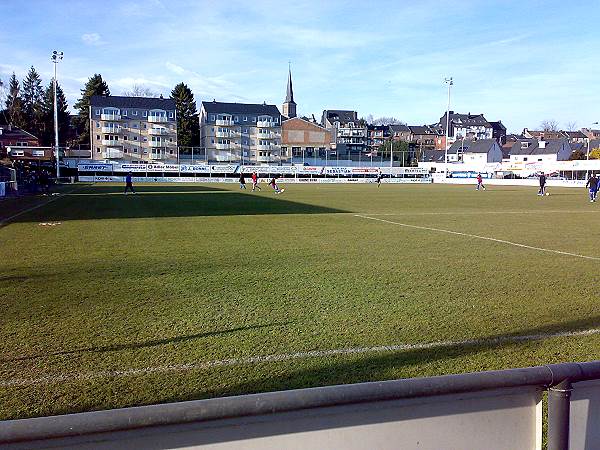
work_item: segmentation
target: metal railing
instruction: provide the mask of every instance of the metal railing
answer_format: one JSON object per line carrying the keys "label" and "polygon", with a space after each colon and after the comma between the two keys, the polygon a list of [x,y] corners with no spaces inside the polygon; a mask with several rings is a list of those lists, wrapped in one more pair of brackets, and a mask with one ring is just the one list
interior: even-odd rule
{"label": "metal railing", "polygon": [[[0,444],[20,443],[31,448],[36,440],[64,448],[87,442],[104,442],[104,448],[119,447],[118,441],[127,440],[128,448],[143,446],[144,439],[153,443],[152,448],[171,448],[178,446],[233,442],[240,448],[250,440],[260,437],[263,448],[277,448],[293,442],[295,447],[315,445],[309,440],[314,439],[330,448],[366,448],[383,434],[386,438],[380,448],[400,448],[407,442],[455,442],[461,448],[541,448],[541,392],[548,390],[548,450],[569,449],[570,424],[586,419],[588,424],[597,422],[600,409],[600,384],[594,385],[595,393],[582,417],[581,408],[577,408],[577,417],[570,417],[571,394],[588,389],[584,381],[600,379],[600,361],[582,363],[566,363],[526,368],[322,387],[110,410],[76,414],[0,422]],[[579,434],[570,448],[593,448]],[[590,436],[598,433],[597,426],[583,427]],[[327,429],[336,430],[335,434],[327,434],[328,442],[319,441]],[[485,429],[471,428],[483,424]],[[440,433],[440,426],[445,426],[445,432]],[[137,435],[134,430],[144,428]]]}

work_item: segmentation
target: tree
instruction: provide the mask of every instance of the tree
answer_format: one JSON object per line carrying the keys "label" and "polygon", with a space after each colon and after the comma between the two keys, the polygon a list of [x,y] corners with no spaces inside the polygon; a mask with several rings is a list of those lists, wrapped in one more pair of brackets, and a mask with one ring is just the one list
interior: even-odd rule
{"label": "tree", "polygon": [[571,121],[566,123],[566,130],[569,131],[576,131],[577,129],[577,122],[573,121]]}
{"label": "tree", "polygon": [[155,92],[150,88],[146,86],[142,85],[134,84],[130,90],[123,91],[122,95],[130,97],[157,97],[160,95]]}
{"label": "tree", "polygon": [[401,124],[405,125],[405,122],[402,121],[393,117],[379,117],[381,118],[377,118],[373,119],[372,124],[375,125],[390,125]]}
{"label": "tree", "polygon": [[575,150],[571,155],[569,159],[572,160],[582,160],[586,159],[586,154],[584,151],[580,150]]}
{"label": "tree", "polygon": [[23,81],[23,88],[22,92],[24,120],[25,129],[35,135],[38,136],[41,130],[42,123],[42,115],[43,91],[41,78],[33,66],[32,65],[26,77]]}
{"label": "tree", "polygon": [[402,141],[392,141],[388,140],[378,148],[378,154],[381,154],[384,160],[389,161],[390,155],[390,142],[392,142],[393,157],[395,161],[400,161],[402,166],[409,165],[413,162],[410,160],[416,156],[413,154],[411,159],[411,155],[410,146],[408,142]]}
{"label": "tree", "polygon": [[556,120],[550,119],[552,120],[545,120],[541,122],[540,127],[542,130],[547,132],[549,131],[554,132],[558,131],[558,123]]}
{"label": "tree", "polygon": [[600,148],[596,148],[592,150],[591,149],[589,155],[589,159],[600,159]]}
{"label": "tree", "polygon": [[79,134],[78,142],[86,144],[90,142],[89,125],[89,112],[90,98],[94,95],[110,95],[109,87],[100,74],[94,74],[87,82],[81,92],[81,97],[73,107],[78,111],[78,115],[75,121],[75,125]]}
{"label": "tree", "polygon": [[[51,81],[45,91],[42,108],[42,127],[40,137],[43,146],[50,146],[54,145],[54,93],[53,84]],[[57,90],[57,113],[59,133],[59,139],[62,140],[63,146],[66,141],[66,137],[69,131],[69,120],[70,120],[66,98],[62,89],[57,82],[56,92]]]}
{"label": "tree", "polygon": [[186,147],[198,145],[199,141],[199,127],[198,116],[194,96],[190,88],[182,82],[175,86],[171,93],[171,98],[175,101],[177,117],[177,137],[178,145],[182,147]]}

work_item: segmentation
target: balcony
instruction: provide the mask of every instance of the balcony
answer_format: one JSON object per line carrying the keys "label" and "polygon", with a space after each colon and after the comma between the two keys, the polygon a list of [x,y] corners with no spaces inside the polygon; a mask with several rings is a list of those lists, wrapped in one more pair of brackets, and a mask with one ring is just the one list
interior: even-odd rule
{"label": "balcony", "polygon": [[147,117],[148,122],[153,123],[164,123],[168,121],[167,116],[165,115],[148,115],[148,119]]}
{"label": "balcony", "polygon": [[121,115],[119,114],[101,114],[100,119],[103,121],[117,121],[121,120]]}
{"label": "balcony", "polygon": [[166,156],[161,153],[151,153],[153,152],[149,153],[149,159],[154,160],[161,160],[165,158],[165,157]]}
{"label": "balcony", "polygon": [[281,138],[281,133],[271,132],[269,133],[258,133],[258,138],[261,139],[277,139]]}
{"label": "balcony", "polygon": [[101,131],[102,133],[113,134],[118,134],[122,133],[123,130],[122,127],[107,127],[103,126],[101,127]]}
{"label": "balcony", "polygon": [[149,147],[154,148],[163,148],[167,146],[167,141],[161,140],[156,140],[154,141],[148,141],[148,143]]}
{"label": "balcony", "polygon": [[268,156],[261,156],[257,155],[256,157],[256,161],[262,163],[267,163],[272,162],[279,161],[279,159],[276,155]]}
{"label": "balcony", "polygon": [[256,126],[260,128],[265,128],[278,127],[278,123],[277,123],[273,121],[257,121]]}
{"label": "balcony", "polygon": [[101,142],[101,145],[106,146],[121,146],[120,141],[116,140],[107,140],[103,139]]}
{"label": "balcony", "polygon": [[119,148],[110,148],[110,147],[105,150],[107,151],[102,152],[102,157],[106,159],[111,159],[111,158],[115,159],[119,159],[123,158],[123,153],[121,149]]}
{"label": "balcony", "polygon": [[270,144],[257,144],[256,147],[257,150],[262,151],[275,151],[279,150],[279,146],[274,145]]}
{"label": "balcony", "polygon": [[229,144],[221,143],[215,143],[215,148],[218,150],[233,150],[240,147],[239,146],[234,143],[227,143]]}
{"label": "balcony", "polygon": [[219,126],[234,126],[234,121],[231,119],[217,119],[216,121],[216,125]]}
{"label": "balcony", "polygon": [[156,136],[157,135],[164,135],[168,134],[168,129],[161,127],[156,127],[152,128],[149,128],[148,130],[148,134]]}
{"label": "balcony", "polygon": [[232,130],[229,130],[225,131],[216,131],[214,135],[218,138],[235,139],[240,137],[240,133]]}

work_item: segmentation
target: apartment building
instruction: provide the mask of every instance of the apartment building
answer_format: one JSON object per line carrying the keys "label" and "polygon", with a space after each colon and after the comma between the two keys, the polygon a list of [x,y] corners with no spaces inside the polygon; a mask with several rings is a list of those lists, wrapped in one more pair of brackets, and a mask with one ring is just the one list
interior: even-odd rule
{"label": "apartment building", "polygon": [[325,128],[330,131],[333,140],[336,144],[342,144],[348,155],[357,154],[364,152],[368,142],[368,133],[366,125],[363,125],[359,119],[356,111],[340,110],[324,110],[321,119],[321,125]]}
{"label": "apartment building", "polygon": [[290,158],[289,150],[283,153],[281,147],[282,116],[276,105],[231,103],[217,102],[213,100],[212,102],[202,102],[200,113],[201,146],[205,148],[208,159],[214,161],[238,161],[245,164],[279,162]]}
{"label": "apartment building", "polygon": [[376,155],[379,148],[391,137],[390,131],[390,127],[387,125],[367,125],[367,142],[368,150],[372,155]]}
{"label": "apartment building", "polygon": [[[448,144],[450,145],[457,140],[466,139],[493,139],[493,126],[486,120],[483,114],[471,114],[470,112],[466,114],[460,114],[453,111],[449,111],[449,119]],[[444,113],[436,126],[440,128],[445,136],[447,122],[446,113]]]}
{"label": "apartment building", "polygon": [[97,160],[117,159],[135,162],[140,161],[156,161],[177,160],[178,156],[177,143],[177,134],[176,109],[174,100],[161,98],[110,96],[92,96],[90,100],[90,143],[92,151],[92,159]]}

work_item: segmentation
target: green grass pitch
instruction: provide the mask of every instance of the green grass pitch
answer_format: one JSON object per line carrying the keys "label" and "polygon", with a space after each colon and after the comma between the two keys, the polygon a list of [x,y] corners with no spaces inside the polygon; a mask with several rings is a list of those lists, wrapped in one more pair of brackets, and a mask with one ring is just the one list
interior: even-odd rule
{"label": "green grass pitch", "polygon": [[[64,187],[65,194],[0,226],[0,420],[313,386],[474,371],[598,358],[600,318],[600,208],[589,203],[584,189],[551,188],[549,197],[538,198],[535,187],[491,187],[480,193],[471,186],[419,185],[288,185],[284,194],[276,195],[265,183],[261,192],[240,191],[237,185],[155,185],[136,186],[139,194],[124,196],[120,185]],[[0,218],[48,201],[42,197],[0,201]],[[563,332],[593,330],[586,334],[567,335]],[[521,341],[515,336],[540,336]],[[51,227],[39,223],[61,222]]]}

